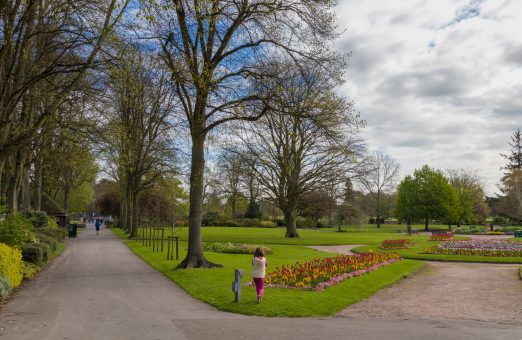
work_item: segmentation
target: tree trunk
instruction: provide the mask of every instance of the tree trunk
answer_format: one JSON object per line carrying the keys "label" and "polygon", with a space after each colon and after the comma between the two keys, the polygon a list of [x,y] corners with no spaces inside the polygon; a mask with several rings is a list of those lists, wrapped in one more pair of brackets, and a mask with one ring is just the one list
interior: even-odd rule
{"label": "tree trunk", "polygon": [[232,217],[232,219],[235,219],[237,214],[236,211],[236,202],[237,200],[236,195],[237,197],[236,193],[233,193],[231,197],[231,207],[232,213],[231,211]]}
{"label": "tree trunk", "polygon": [[380,191],[377,191],[377,196],[376,209],[377,227],[378,228],[382,227],[381,226],[380,219]]}
{"label": "tree trunk", "polygon": [[425,231],[428,231],[428,220],[426,217],[425,222]]}
{"label": "tree trunk", "polygon": [[296,213],[290,209],[288,209],[285,213],[285,218],[287,226],[285,237],[290,238],[298,238],[299,236],[298,231],[297,233],[296,218]]}
{"label": "tree trunk", "polygon": [[18,209],[20,186],[22,178],[23,164],[22,156],[19,151],[16,156],[14,171],[12,173],[10,184],[11,184],[9,202],[9,206],[12,211],[17,213]]}
{"label": "tree trunk", "polygon": [[129,232],[130,235],[129,238],[133,238],[137,235],[138,223],[138,194],[134,193],[132,195],[132,202],[131,206],[132,206],[131,212],[132,210],[131,221],[132,221]]}
{"label": "tree trunk", "polygon": [[26,168],[23,175],[22,192],[22,210],[27,211],[31,210],[31,200],[30,179],[30,172],[29,174],[30,169]]}
{"label": "tree trunk", "polygon": [[35,165],[35,187],[36,185],[35,192],[35,198],[34,207],[36,211],[41,211],[42,186],[42,181],[43,177],[42,174],[43,160],[40,156]]}
{"label": "tree trunk", "polygon": [[70,189],[68,184],[66,184],[63,189],[64,197],[64,201],[63,208],[66,213],[68,213],[69,205],[69,193]]}
{"label": "tree trunk", "polygon": [[2,180],[3,172],[4,168],[5,160],[2,156],[0,159],[0,206],[4,204],[4,200],[2,186]]}
{"label": "tree trunk", "polygon": [[[204,184],[204,168],[205,164],[204,155],[204,145],[205,135],[201,132],[193,132],[192,137],[191,172],[190,177],[190,195],[189,199],[190,203],[189,218],[189,234],[187,255],[183,261],[178,265],[177,269],[198,268],[203,267],[207,268],[221,266],[210,262],[204,257],[202,250],[201,224],[202,220],[202,208]],[[203,127],[193,127],[197,130],[202,131]]]}

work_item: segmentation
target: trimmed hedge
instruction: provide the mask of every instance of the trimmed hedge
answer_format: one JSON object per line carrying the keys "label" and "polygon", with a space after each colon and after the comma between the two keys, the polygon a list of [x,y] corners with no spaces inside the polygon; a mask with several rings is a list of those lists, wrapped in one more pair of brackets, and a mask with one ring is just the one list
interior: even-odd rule
{"label": "trimmed hedge", "polygon": [[23,260],[38,265],[42,265],[44,262],[44,256],[43,251],[44,253],[43,247],[39,246],[42,244],[30,243],[28,243],[21,246]]}
{"label": "trimmed hedge", "polygon": [[58,241],[54,238],[50,236],[43,234],[38,234],[37,236],[41,243],[43,243],[47,244],[52,252],[56,251],[58,246]]}
{"label": "trimmed hedge", "polygon": [[20,250],[12,248],[5,244],[0,243],[0,276],[5,276],[9,282],[12,288],[16,288],[20,283],[23,277],[23,270],[22,255]]}

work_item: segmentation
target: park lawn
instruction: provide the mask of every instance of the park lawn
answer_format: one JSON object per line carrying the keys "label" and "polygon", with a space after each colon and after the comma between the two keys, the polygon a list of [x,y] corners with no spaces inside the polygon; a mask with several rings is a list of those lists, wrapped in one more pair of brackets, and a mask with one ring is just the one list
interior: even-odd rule
{"label": "park lawn", "polygon": [[[201,229],[204,242],[226,242],[256,244],[274,244],[297,245],[343,245],[347,244],[376,245],[381,243],[383,239],[396,238],[400,236],[395,229],[385,228],[378,229],[374,227],[357,230],[355,229],[343,232],[337,232],[337,229],[298,229],[299,238],[285,238],[285,228],[263,228],[241,227],[205,227]],[[176,228],[174,234],[179,236],[181,240],[187,241],[188,237],[188,228],[185,227],[181,228]],[[168,229],[166,234],[170,234],[170,229]]]}
{"label": "park lawn", "polygon": [[[370,245],[359,247],[352,250],[355,252],[365,252],[369,250],[377,251],[392,252],[398,253],[401,257],[409,259],[441,261],[466,262],[500,263],[522,263],[522,257],[496,257],[492,256],[458,255],[436,254],[428,254],[423,252],[428,248],[439,244],[441,242],[429,241],[427,236],[423,237],[413,237],[415,244],[413,247],[407,249],[385,250],[380,249],[378,245]],[[467,239],[464,237],[457,237],[457,239]]]}
{"label": "park lawn", "polygon": [[[422,260],[497,263],[522,263],[522,257],[503,257],[433,254],[425,254],[424,250],[441,242],[429,241],[429,235],[414,235],[410,236],[396,232],[406,228],[401,225],[383,225],[380,229],[373,225],[365,225],[357,227],[349,226],[344,227],[345,232],[339,232],[335,229],[328,228],[314,229],[298,229],[300,238],[284,238],[285,228],[222,227],[202,227],[203,242],[223,242],[244,243],[258,245],[339,245],[363,245],[353,251],[363,252],[368,250],[381,251],[379,247],[384,239],[399,239],[410,238],[415,242],[415,246],[407,249],[390,251],[399,253],[403,258]],[[188,237],[188,228],[175,228],[174,234],[179,236],[181,241],[186,241]],[[442,230],[448,226],[437,225],[432,227]],[[457,239],[469,239],[465,236],[457,236]],[[166,235],[170,235],[170,228],[166,228]]]}
{"label": "park lawn", "polygon": [[[221,310],[251,315],[296,317],[330,315],[337,313],[350,305],[370,296],[377,291],[401,279],[410,275],[422,267],[424,263],[420,261],[410,260],[402,260],[365,275],[347,280],[335,286],[328,288],[321,292],[316,292],[292,289],[272,288],[267,288],[262,304],[256,305],[255,288],[243,286],[243,297],[240,303],[233,303],[233,294],[231,287],[234,275],[234,269],[245,269],[246,274],[243,279],[243,283],[250,281],[251,255],[224,254],[209,252],[204,252],[207,259],[213,262],[223,264],[223,268],[203,269],[173,270],[180,261],[166,261],[166,253],[157,252],[153,253],[151,247],[144,247],[141,243],[126,239],[126,243],[131,250],[156,269],[178,284],[191,295]],[[268,256],[269,271],[283,264],[294,264],[297,260],[301,262],[317,258],[335,255],[314,250],[303,246],[276,244],[259,241],[255,244],[264,244],[272,249],[273,254]],[[180,241],[180,260],[184,257],[187,245],[186,241]],[[266,229],[248,228],[251,235],[259,233],[266,236]],[[125,239],[125,233],[119,229],[110,229],[118,236]],[[247,243],[247,241],[237,238],[232,241]],[[212,239],[212,241],[224,241],[224,239]],[[205,232],[209,230],[214,228],[205,228]],[[210,240],[204,235],[205,241]],[[235,230],[242,228],[228,228]]]}

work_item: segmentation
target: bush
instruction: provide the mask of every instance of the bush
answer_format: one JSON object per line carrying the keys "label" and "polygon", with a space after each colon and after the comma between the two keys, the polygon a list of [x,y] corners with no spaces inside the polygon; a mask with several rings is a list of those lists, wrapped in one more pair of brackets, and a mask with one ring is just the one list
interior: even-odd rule
{"label": "bush", "polygon": [[9,295],[11,292],[13,288],[10,283],[8,279],[4,276],[0,274],[0,301],[2,301],[6,299]]}
{"label": "bush", "polygon": [[52,252],[56,251],[58,247],[58,241],[54,238],[50,236],[42,234],[38,234],[37,236],[40,242],[40,243],[44,243],[47,244]]}
{"label": "bush", "polygon": [[40,271],[40,267],[38,265],[28,262],[23,261],[23,278],[26,279],[31,279]]}
{"label": "bush", "polygon": [[245,212],[244,216],[247,218],[253,218],[259,219],[262,217],[262,213],[260,209],[260,205],[256,202],[254,201],[250,201]]}
{"label": "bush", "polygon": [[57,218],[53,217],[48,217],[48,221],[47,228],[53,230],[59,229],[58,222]]}
{"label": "bush", "polygon": [[186,220],[178,220],[174,223],[174,227],[177,228],[184,227],[188,227],[188,221]]}
{"label": "bush", "polygon": [[298,228],[315,228],[316,226],[316,225],[315,221],[299,216],[296,220],[296,224]]}
{"label": "bush", "polygon": [[241,220],[241,224],[246,227],[258,227],[260,222],[261,221],[257,218],[244,218]]}
{"label": "bush", "polygon": [[[203,248],[204,251],[208,251],[221,253],[236,254],[253,254],[257,246],[244,244],[225,243],[217,242],[211,243],[204,243]],[[262,247],[266,256],[272,254],[271,249],[266,247]]]}
{"label": "bush", "polygon": [[213,225],[217,225],[221,223],[221,215],[217,212],[213,211],[209,211],[203,215],[202,222],[203,225],[208,226]]}
{"label": "bush", "polygon": [[262,228],[276,228],[277,226],[275,222],[269,221],[262,221],[259,223],[259,227]]}
{"label": "bush", "polygon": [[40,236],[41,235],[46,235],[54,238],[58,240],[64,240],[67,236],[67,231],[65,228],[61,228],[53,229],[48,228],[46,229],[38,230]]}
{"label": "bush", "polygon": [[23,270],[22,255],[20,250],[12,248],[5,244],[0,243],[0,275],[6,277],[10,283],[11,287],[17,287],[20,283],[22,279],[23,275]]}
{"label": "bush", "polygon": [[21,246],[21,248],[23,260],[37,265],[41,265],[44,263],[43,258],[44,258],[43,251],[43,247],[40,247],[39,244],[33,243],[26,243]]}
{"label": "bush", "polygon": [[224,226],[231,227],[240,227],[240,225],[238,221],[232,220],[227,220],[226,222],[225,220]]}
{"label": "bush", "polygon": [[47,214],[45,212],[41,211],[27,211],[29,212],[24,212],[23,215],[31,221],[34,228],[36,229],[40,229],[48,227],[48,223],[49,223]]}
{"label": "bush", "polygon": [[24,243],[34,241],[33,226],[30,219],[18,213],[13,214],[9,214],[6,219],[0,222],[0,242],[5,243],[12,246],[18,246]]}

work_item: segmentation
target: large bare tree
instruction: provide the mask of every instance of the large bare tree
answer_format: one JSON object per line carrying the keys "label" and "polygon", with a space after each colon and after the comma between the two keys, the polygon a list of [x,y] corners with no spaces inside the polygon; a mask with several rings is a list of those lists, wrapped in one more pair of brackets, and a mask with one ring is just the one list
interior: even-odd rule
{"label": "large bare tree", "polygon": [[270,100],[270,111],[255,124],[248,124],[238,135],[245,147],[244,157],[254,159],[256,165],[253,169],[257,180],[261,185],[261,191],[266,199],[282,210],[287,224],[286,237],[298,237],[296,219],[301,211],[306,208],[299,204],[304,196],[336,184],[344,182],[356,159],[358,149],[354,135],[360,123],[358,116],[354,115],[351,104],[336,96],[334,91],[338,83],[314,66],[304,69],[293,68],[289,65],[283,63],[279,69],[280,79]]}
{"label": "large bare tree", "polygon": [[394,189],[397,183],[400,167],[399,163],[388,155],[381,152],[375,152],[367,158],[364,169],[357,178],[357,179],[368,194],[367,198],[371,200],[375,209],[377,227],[380,228],[381,224],[382,210],[382,202],[383,194],[388,193]]}
{"label": "large bare tree", "polygon": [[161,46],[163,58],[172,71],[172,78],[189,126],[192,144],[191,153],[189,235],[187,256],[177,268],[206,267],[214,266],[203,256],[201,240],[202,200],[205,162],[204,149],[208,134],[224,123],[236,120],[256,121],[266,113],[266,96],[259,92],[256,85],[275,76],[270,65],[277,62],[282,55],[289,55],[297,62],[299,56],[322,65],[337,57],[331,50],[332,42],[336,36],[332,11],[334,1],[262,0],[247,1],[229,0],[159,0],[152,2],[144,2],[144,16],[152,26],[152,32]]}

